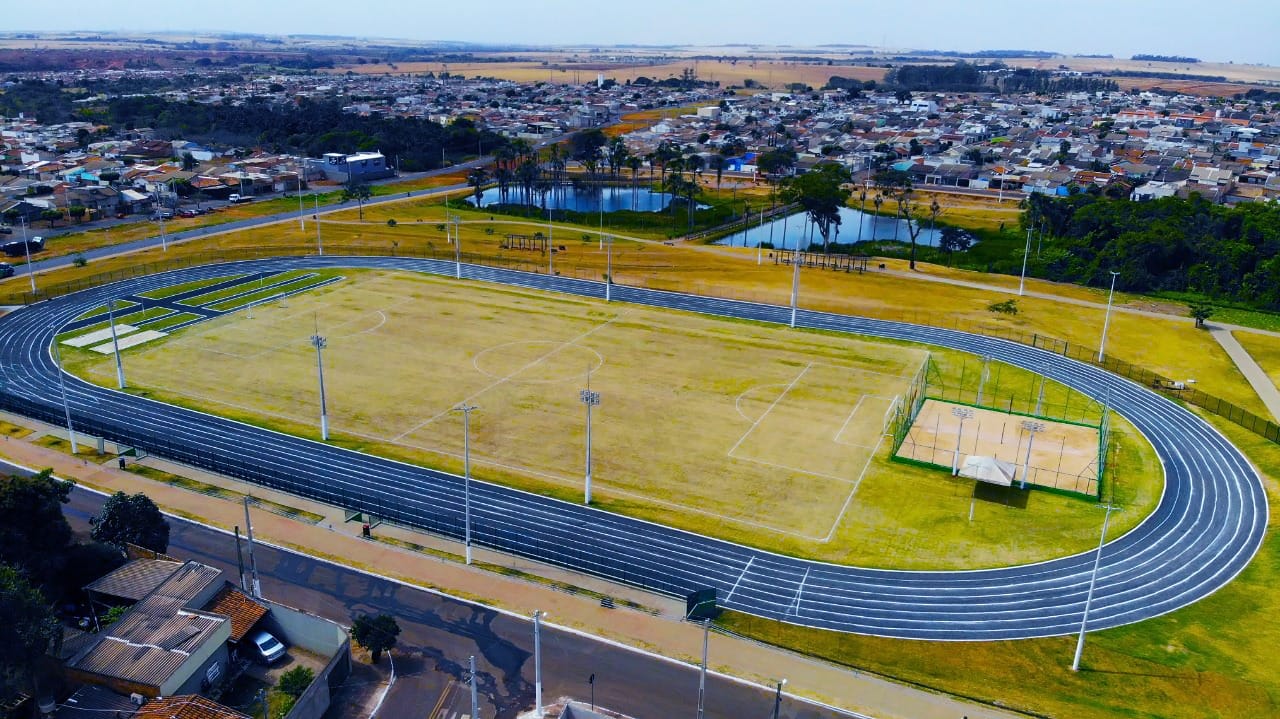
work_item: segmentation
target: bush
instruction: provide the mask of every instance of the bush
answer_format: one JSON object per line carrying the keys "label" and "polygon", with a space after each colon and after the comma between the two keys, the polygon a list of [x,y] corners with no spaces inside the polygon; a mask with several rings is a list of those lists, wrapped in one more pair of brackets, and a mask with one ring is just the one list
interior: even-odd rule
{"label": "bush", "polygon": [[389,219],[388,219],[386,223],[388,227],[394,227],[397,225],[397,221],[393,218]]}
{"label": "bush", "polygon": [[303,666],[296,666],[282,674],[277,685],[278,691],[297,698],[310,686],[314,679],[314,673],[311,668]]}
{"label": "bush", "polygon": [[84,267],[88,264],[88,260],[82,253],[78,253],[73,260],[73,264],[77,267]]}
{"label": "bush", "polygon": [[1018,311],[1017,300],[1012,299],[1004,301],[990,304],[987,308],[989,312],[1011,315],[1017,315]]}

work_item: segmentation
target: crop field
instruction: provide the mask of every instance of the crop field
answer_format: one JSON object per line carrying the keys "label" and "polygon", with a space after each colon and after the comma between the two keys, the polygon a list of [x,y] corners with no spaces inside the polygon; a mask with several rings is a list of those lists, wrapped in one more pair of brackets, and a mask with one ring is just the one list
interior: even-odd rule
{"label": "crop field", "polygon": [[[318,436],[319,401],[315,351],[307,340],[317,330],[329,340],[323,360],[333,442],[458,472],[464,450],[460,404],[472,404],[471,460],[475,476],[573,501],[582,501],[586,413],[578,395],[588,382],[602,399],[593,412],[594,498],[604,508],[738,541],[828,559],[892,566],[987,566],[1058,555],[1067,547],[1087,548],[1097,528],[1090,502],[1045,494],[1019,509],[998,505],[981,508],[977,525],[963,521],[971,487],[940,472],[889,462],[885,416],[926,359],[924,348],[738,322],[405,273],[343,271],[346,280],[181,329],[167,338],[123,351],[129,385],[142,394],[307,436]],[[112,359],[74,348],[63,348],[71,369],[108,386],[115,379]],[[1130,497],[1144,509],[1159,495],[1158,467],[1153,480]],[[1130,525],[1146,514],[1137,507]]]}

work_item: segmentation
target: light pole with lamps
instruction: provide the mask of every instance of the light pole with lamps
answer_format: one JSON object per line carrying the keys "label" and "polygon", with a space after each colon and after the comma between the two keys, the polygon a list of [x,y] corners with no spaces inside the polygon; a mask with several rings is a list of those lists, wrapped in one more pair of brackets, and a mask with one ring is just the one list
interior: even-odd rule
{"label": "light pole with lamps", "polygon": [[109,299],[107,303],[110,330],[115,359],[118,385],[118,389],[124,390],[126,386],[125,376],[123,370],[121,354],[114,316],[114,299]]}
{"label": "light pole with lamps", "polygon": [[321,233],[321,223],[318,216],[319,210],[319,194],[313,195],[315,201],[316,213],[314,218],[316,226],[317,238],[318,255],[323,257],[323,247]]}
{"label": "light pole with lamps", "polygon": [[612,261],[612,254],[613,236],[610,235],[606,250],[607,256],[607,260],[605,280],[606,284],[605,289],[605,302],[611,302],[611,285],[613,284]]}
{"label": "light pole with lamps", "polygon": [[58,372],[60,390],[68,432],[69,440],[71,447],[73,456],[78,453],[76,438],[73,428],[70,409],[60,355],[60,351],[55,337],[54,347],[55,361]]}
{"label": "light pole with lamps", "polygon": [[1106,512],[1094,564],[1092,571],[1084,609],[1076,648],[1071,668],[1073,672],[1079,670],[1079,665],[1084,646],[1087,624],[1099,570],[1109,522],[1109,516],[1113,509],[1111,503],[1104,506]]}
{"label": "light pole with lamps", "polygon": [[21,216],[21,222],[23,242],[26,255],[26,261],[32,294],[36,293],[36,287],[30,251],[30,245],[27,236],[25,220],[25,216]]}
{"label": "light pole with lamps", "polygon": [[703,628],[704,632],[702,654],[702,661],[700,666],[697,715],[697,719],[704,719],[705,699],[705,684],[708,658],[709,636],[709,627],[710,619],[703,619]]}
{"label": "light pole with lamps", "polygon": [[1116,280],[1119,272],[1115,271],[1111,271],[1111,283],[1106,312],[1104,319],[1104,324],[1099,349],[1097,361],[1100,363],[1104,361],[1104,353],[1107,334],[1109,327],[1109,320],[1113,303],[1114,292]]}
{"label": "light pole with lamps", "polygon": [[455,279],[461,279],[460,244],[460,229],[461,217],[457,215],[449,215],[447,219],[449,223],[453,226],[453,242],[455,249]]}
{"label": "light pole with lamps", "polygon": [[800,254],[798,244],[796,249],[792,251],[793,277],[791,296],[790,328],[795,328],[796,324],[798,308],[798,299],[800,272]]}
{"label": "light pole with lamps", "polygon": [[780,719],[780,710],[782,699],[782,693],[783,687],[787,684],[788,680],[784,678],[776,684],[774,708],[772,718],[775,719]]}
{"label": "light pole with lamps", "polygon": [[545,616],[545,612],[536,609],[533,614],[534,636],[535,682],[535,716],[541,718],[543,709],[542,692],[542,676],[540,642],[540,631],[541,619]]}
{"label": "light pole with lamps", "polygon": [[974,416],[974,410],[966,407],[952,407],[951,412],[960,422],[953,459],[952,476],[958,476],[960,450],[963,431],[964,422]]}
{"label": "light pole with lamps", "polygon": [[592,408],[600,404],[600,393],[590,390],[590,369],[587,373],[587,388],[580,391],[580,401],[586,406],[585,465],[585,483],[584,504],[590,505],[592,500]]}
{"label": "light pole with lamps", "polygon": [[328,441],[329,436],[328,429],[327,404],[323,369],[322,350],[327,347],[327,338],[318,334],[318,319],[315,332],[310,338],[310,344],[316,349],[319,386],[320,404],[320,422],[322,441]]}
{"label": "light pole with lamps", "polygon": [[1021,272],[1018,295],[1023,297],[1025,285],[1026,270],[1030,251],[1030,245],[1032,230],[1028,227]]}
{"label": "light pole with lamps", "polygon": [[1025,420],[1021,423],[1022,429],[1029,433],[1028,443],[1025,457],[1023,473],[1020,488],[1025,489],[1029,474],[1029,465],[1034,437],[1037,432],[1043,431],[1046,427],[1045,423],[1027,420]]}
{"label": "light pole with lamps", "polygon": [[465,404],[454,408],[454,411],[462,412],[464,417],[464,531],[465,561],[468,566],[472,563],[471,520],[471,499],[470,486],[471,480],[469,450],[469,420],[471,412],[477,409],[477,406]]}

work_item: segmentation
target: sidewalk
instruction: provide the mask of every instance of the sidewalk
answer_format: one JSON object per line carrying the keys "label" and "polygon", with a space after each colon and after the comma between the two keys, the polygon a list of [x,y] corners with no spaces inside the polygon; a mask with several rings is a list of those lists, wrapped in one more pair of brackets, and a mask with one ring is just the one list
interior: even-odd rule
{"label": "sidewalk", "polygon": [[1270,377],[1234,336],[1230,325],[1207,324],[1208,330],[1224,349],[1267,408],[1274,420],[1280,421],[1280,392]]}
{"label": "sidewalk", "polygon": [[[511,567],[658,610],[658,615],[622,607],[606,609],[595,596],[569,594],[529,580],[494,573],[443,558],[361,538],[359,522],[345,522],[342,510],[148,457],[141,464],[322,516],[318,523],[293,519],[254,506],[250,511],[257,539],[527,616],[537,609],[549,612],[555,624],[580,630],[617,643],[691,662],[701,655],[701,628],[682,622],[683,602],[478,548],[476,560]],[[1020,715],[907,686],[742,639],[712,634],[710,642],[711,669],[766,685],[785,675],[791,694],[886,719],[1006,719]],[[0,455],[28,468],[52,468],[55,474],[103,491],[144,492],[166,511],[228,530],[244,524],[244,508],[238,498],[220,499],[118,469],[114,461],[100,463],[34,444],[45,435],[65,437],[58,429],[22,417],[0,415],[3,420],[34,430],[27,437],[0,439]],[[399,528],[377,526],[375,532],[457,555],[463,550],[458,543]]]}

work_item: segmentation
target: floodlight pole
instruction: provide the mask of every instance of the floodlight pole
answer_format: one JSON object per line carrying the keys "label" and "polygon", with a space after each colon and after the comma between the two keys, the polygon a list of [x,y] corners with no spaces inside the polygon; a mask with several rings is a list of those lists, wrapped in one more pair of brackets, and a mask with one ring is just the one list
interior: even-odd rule
{"label": "floodlight pole", "polygon": [[1018,295],[1023,296],[1024,292],[1027,264],[1029,255],[1032,230],[1029,226],[1027,230],[1026,246],[1024,251],[1024,255],[1020,279]]}
{"label": "floodlight pole", "polygon": [[552,208],[548,206],[548,273],[549,277],[554,277],[554,246],[552,216]]}
{"label": "floodlight pole", "polygon": [[36,291],[36,286],[30,251],[30,247],[27,236],[25,220],[25,216],[21,216],[21,221],[23,244],[25,249],[27,266],[31,289],[33,295]]}
{"label": "floodlight pole", "polygon": [[447,218],[449,223],[453,225],[454,231],[454,236],[453,243],[455,247],[455,279],[461,279],[460,244],[460,216],[452,215]]}
{"label": "floodlight pole", "polygon": [[117,332],[114,317],[114,299],[109,299],[107,303],[112,344],[114,350],[118,387],[120,390],[124,390],[126,385],[121,356],[121,349],[119,346]]}
{"label": "floodlight pole", "polygon": [[709,625],[710,619],[704,619],[703,622],[704,635],[703,639],[702,660],[700,667],[699,681],[698,700],[697,719],[704,719],[705,697],[705,684],[708,659],[709,633]]}
{"label": "floodlight pole", "polygon": [[990,356],[984,355],[982,359],[982,366],[980,374],[979,384],[975,404],[981,406],[985,384],[989,374],[989,366]]}
{"label": "floodlight pole", "polygon": [[1101,364],[1104,360],[1104,353],[1107,335],[1109,327],[1109,320],[1112,308],[1116,278],[1120,272],[1115,271],[1111,271],[1111,283],[1106,312],[1104,318],[1104,323],[1097,360]]}
{"label": "floodlight pole", "polygon": [[546,614],[539,610],[533,612],[534,638],[535,678],[535,715],[541,719],[543,710],[542,689],[542,675],[540,641],[540,632],[541,618]]}
{"label": "floodlight pole", "polygon": [[471,497],[470,486],[471,480],[469,450],[469,422],[470,414],[478,407],[473,405],[460,405],[453,410],[463,412],[464,420],[464,531],[465,561],[468,566],[472,563],[471,520]]}
{"label": "floodlight pole", "polygon": [[1024,465],[1024,469],[1021,482],[1020,489],[1025,489],[1029,474],[1029,465],[1035,433],[1045,430],[1045,425],[1039,422],[1023,421],[1022,428],[1029,433],[1028,445],[1025,456]]}
{"label": "floodlight pole", "polygon": [[318,256],[323,256],[323,247],[321,235],[321,223],[318,216],[319,210],[319,194],[312,195],[315,199],[316,213],[315,215],[317,236]]}
{"label": "floodlight pole", "polygon": [[1078,671],[1084,645],[1087,625],[1101,560],[1109,522],[1109,516],[1113,509],[1112,504],[1107,504],[1099,543],[1092,571],[1080,628],[1076,649],[1071,667],[1072,671]]}
{"label": "floodlight pole", "polygon": [[612,261],[612,254],[613,236],[611,235],[609,239],[608,245],[606,250],[607,254],[607,263],[605,281],[606,281],[605,292],[605,302],[611,302],[611,285],[613,284]]}
{"label": "floodlight pole", "polygon": [[974,412],[972,409],[963,407],[952,407],[951,413],[959,419],[960,424],[953,459],[952,476],[958,476],[959,460],[964,422],[974,416]]}
{"label": "floodlight pole", "polygon": [[322,441],[329,441],[329,429],[327,413],[327,404],[323,369],[322,352],[327,346],[327,338],[319,335],[317,322],[316,334],[311,335],[310,344],[316,349],[320,399],[320,422]]}
{"label": "floodlight pole", "polygon": [[65,379],[60,356],[60,350],[55,337],[53,348],[55,356],[55,360],[58,371],[59,383],[61,395],[68,432],[69,440],[73,455],[78,453],[77,443],[73,427],[68,398],[66,390]]}
{"label": "floodlight pole", "polygon": [[305,214],[303,200],[303,184],[305,163],[302,162],[300,157],[298,165],[297,192],[299,207],[299,213],[300,231],[305,231]]}
{"label": "floodlight pole", "polygon": [[590,390],[590,369],[587,371],[587,388],[580,391],[580,400],[586,407],[586,426],[585,481],[584,504],[590,505],[592,500],[592,407],[600,405],[600,393]]}
{"label": "floodlight pole", "polygon": [[1039,388],[1035,412],[1036,415],[1041,415],[1044,398],[1046,377],[1042,370],[1040,378]]}
{"label": "floodlight pole", "polygon": [[159,212],[158,217],[161,232],[162,248],[162,252],[167,252],[167,237],[164,219],[164,211],[163,204]]}
{"label": "floodlight pole", "polygon": [[792,253],[793,277],[791,299],[790,327],[795,328],[796,324],[798,305],[798,297],[800,273],[799,272],[799,251],[798,246]]}

